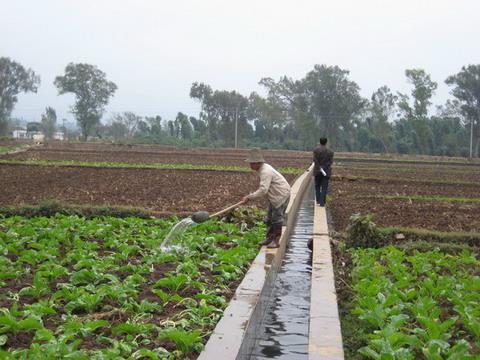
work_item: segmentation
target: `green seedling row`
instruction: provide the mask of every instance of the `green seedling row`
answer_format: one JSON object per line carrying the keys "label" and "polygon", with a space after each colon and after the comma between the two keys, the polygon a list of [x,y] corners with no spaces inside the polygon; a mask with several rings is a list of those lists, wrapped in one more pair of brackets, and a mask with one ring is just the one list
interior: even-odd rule
{"label": "green seedling row", "polygon": [[223,312],[236,286],[258,251],[258,242],[264,235],[264,226],[260,223],[252,227],[242,222],[237,224],[209,221],[191,227],[172,244],[178,246],[169,251],[161,251],[160,245],[171,228],[178,220],[101,217],[89,220],[76,216],[58,215],[54,217],[39,217],[27,219],[19,216],[0,219],[0,359],[184,359],[199,353]]}
{"label": "green seedling row", "polygon": [[392,158],[370,157],[351,157],[338,155],[334,157],[336,161],[355,162],[362,162],[369,163],[367,162],[378,163],[388,163],[399,164],[403,163],[408,164],[423,164],[455,166],[455,165],[464,166],[476,166],[480,165],[479,161],[459,160],[453,160],[449,161],[439,160],[431,160],[409,159],[396,159]]}
{"label": "green seedling row", "polygon": [[17,148],[16,146],[0,146],[0,154],[8,152]]}
{"label": "green seedling row", "polygon": [[480,203],[480,198],[474,198],[454,197],[438,196],[416,195],[411,195],[407,196],[403,195],[386,195],[381,197],[390,200],[402,200],[425,201],[436,201],[440,202],[459,203]]}
{"label": "green seedling row", "polygon": [[429,176],[439,176],[439,174],[452,174],[461,175],[466,174],[470,175],[475,174],[480,174],[480,163],[477,168],[467,167],[456,167],[452,165],[448,166],[444,165],[423,165],[420,167],[413,166],[399,167],[371,166],[371,164],[367,165],[353,165],[340,162],[335,164],[334,163],[334,168],[347,170],[351,172],[360,171],[391,173],[408,173],[417,176],[420,171],[423,174],[429,174]]}
{"label": "green seedling row", "polygon": [[412,184],[443,185],[459,185],[479,187],[479,183],[475,182],[457,181],[434,180],[420,179],[407,179],[396,177],[388,177],[354,176],[350,175],[346,176],[337,176],[333,175],[332,180],[353,181],[359,180],[364,181],[378,182],[393,183],[408,183]]}
{"label": "green seedling row", "polygon": [[437,251],[415,252],[411,254],[393,247],[385,247],[378,249],[356,249],[351,251],[353,262],[352,280],[353,300],[353,313],[356,317],[355,330],[358,342],[363,345],[356,354],[357,358],[381,359],[479,359],[480,352],[480,262],[474,253],[464,250],[455,256]]}
{"label": "green seedling row", "polygon": [[[172,164],[154,163],[150,164],[142,163],[105,162],[90,161],[50,160],[0,160],[0,164],[13,165],[27,165],[50,166],[73,166],[84,167],[107,168],[122,168],[145,169],[168,169],[191,170],[224,171],[247,172],[253,171],[247,167],[236,166],[214,165],[188,164]],[[287,167],[283,168],[280,168],[279,171],[284,174],[302,174],[306,169]]]}

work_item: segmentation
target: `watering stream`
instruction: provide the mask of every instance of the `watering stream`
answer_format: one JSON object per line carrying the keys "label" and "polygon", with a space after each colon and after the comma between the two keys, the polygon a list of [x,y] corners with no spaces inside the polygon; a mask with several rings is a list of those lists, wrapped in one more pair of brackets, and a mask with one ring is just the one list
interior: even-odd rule
{"label": "watering stream", "polygon": [[169,245],[173,240],[184,232],[190,225],[195,224],[195,222],[190,218],[184,218],[179,222],[175,225],[172,228],[165,238],[160,247],[163,251],[167,251],[170,249]]}
{"label": "watering stream", "polygon": [[308,344],[310,301],[311,259],[311,254],[307,247],[307,241],[313,234],[314,199],[311,188],[305,192],[286,251],[281,267],[278,272],[267,306],[264,319],[259,326],[255,346],[249,359],[308,359]]}

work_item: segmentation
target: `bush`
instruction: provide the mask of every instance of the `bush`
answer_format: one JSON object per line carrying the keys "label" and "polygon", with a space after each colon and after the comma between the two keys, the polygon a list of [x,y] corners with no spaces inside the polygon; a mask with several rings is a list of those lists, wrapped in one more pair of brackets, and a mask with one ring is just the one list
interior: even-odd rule
{"label": "bush", "polygon": [[363,216],[360,214],[353,214],[350,218],[350,222],[347,228],[347,235],[345,241],[347,247],[362,248],[376,248],[384,245],[385,241],[384,237],[373,221],[373,214],[368,214]]}

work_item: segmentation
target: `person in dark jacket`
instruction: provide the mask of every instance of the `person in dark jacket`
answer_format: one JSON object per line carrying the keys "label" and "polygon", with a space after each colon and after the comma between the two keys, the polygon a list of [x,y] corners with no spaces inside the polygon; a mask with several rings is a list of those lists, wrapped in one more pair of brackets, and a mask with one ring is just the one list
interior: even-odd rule
{"label": "person in dark jacket", "polygon": [[327,138],[322,137],[324,138],[320,138],[320,143],[313,151],[313,157],[314,165],[313,174],[315,178],[315,186],[316,200],[317,204],[321,206],[325,206],[327,193],[328,189],[328,183],[332,173],[331,167],[332,167],[334,152],[327,148]]}

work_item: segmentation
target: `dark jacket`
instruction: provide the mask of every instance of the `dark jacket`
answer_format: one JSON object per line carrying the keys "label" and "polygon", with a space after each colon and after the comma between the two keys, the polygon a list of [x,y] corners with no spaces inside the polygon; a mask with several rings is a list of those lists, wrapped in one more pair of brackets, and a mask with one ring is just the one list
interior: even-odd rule
{"label": "dark jacket", "polygon": [[334,152],[329,149],[323,145],[318,145],[313,151],[313,159],[314,163],[313,176],[323,176],[320,170],[321,167],[327,175],[326,176],[330,177],[332,173],[331,167],[332,167]]}

